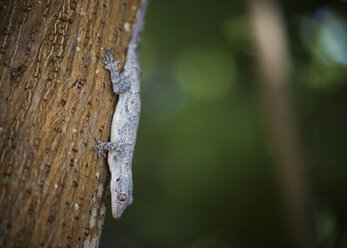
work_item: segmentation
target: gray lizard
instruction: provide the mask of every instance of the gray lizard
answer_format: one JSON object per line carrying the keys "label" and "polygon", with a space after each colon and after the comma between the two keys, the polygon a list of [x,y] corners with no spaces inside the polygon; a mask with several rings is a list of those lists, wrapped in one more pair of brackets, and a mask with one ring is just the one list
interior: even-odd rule
{"label": "gray lizard", "polygon": [[110,70],[112,84],[114,92],[119,95],[118,102],[113,117],[111,128],[111,135],[110,142],[103,142],[96,138],[95,139],[98,145],[94,146],[93,151],[98,149],[97,158],[101,156],[106,157],[104,150],[109,151],[108,156],[108,162],[111,173],[111,179],[110,188],[111,192],[112,214],[115,219],[120,218],[125,209],[133,202],[132,162],[140,114],[140,80],[141,72],[138,53],[138,37],[143,25],[146,9],[150,0],[145,0],[143,4],[138,18],[135,24],[131,39],[129,44],[123,73],[118,73],[118,69],[119,59],[113,60],[112,50],[105,50],[105,56],[102,60],[106,69]]}

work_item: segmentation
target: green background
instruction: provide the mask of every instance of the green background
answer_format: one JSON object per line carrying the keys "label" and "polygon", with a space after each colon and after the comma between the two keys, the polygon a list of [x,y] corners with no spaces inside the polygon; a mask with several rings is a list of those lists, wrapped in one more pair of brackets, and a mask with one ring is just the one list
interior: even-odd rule
{"label": "green background", "polygon": [[[289,247],[289,234],[285,224],[285,207],[283,202],[265,115],[262,111],[254,75],[255,53],[246,1],[218,0],[214,1],[190,0],[152,0],[148,10],[142,44],[141,59],[143,71],[142,88],[142,111],[133,165],[134,181],[134,202],[118,221],[112,219],[109,205],[101,240],[101,247],[183,247],[187,248],[228,247]],[[347,161],[346,156],[347,128],[347,38],[346,1],[288,1],[280,1],[288,37],[293,68],[289,86],[298,129],[306,160],[306,169],[312,193],[312,207],[318,247],[347,247]]]}

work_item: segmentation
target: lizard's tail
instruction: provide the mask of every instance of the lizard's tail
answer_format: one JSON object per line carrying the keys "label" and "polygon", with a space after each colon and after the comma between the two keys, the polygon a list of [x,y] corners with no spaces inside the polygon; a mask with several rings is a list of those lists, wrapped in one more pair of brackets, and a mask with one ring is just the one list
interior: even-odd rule
{"label": "lizard's tail", "polygon": [[137,20],[136,21],[134,29],[132,35],[129,45],[137,44],[140,31],[141,31],[144,22],[144,18],[149,2],[149,0],[144,0],[144,4],[143,2],[140,12],[140,15],[139,15]]}

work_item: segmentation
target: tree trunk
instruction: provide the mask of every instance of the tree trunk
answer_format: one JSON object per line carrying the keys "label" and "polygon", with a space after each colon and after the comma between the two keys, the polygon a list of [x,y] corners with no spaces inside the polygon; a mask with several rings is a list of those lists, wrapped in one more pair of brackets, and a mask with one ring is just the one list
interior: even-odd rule
{"label": "tree trunk", "polygon": [[0,11],[2,18],[0,22],[0,77],[0,204],[0,247],[94,247],[98,245],[105,212],[105,196],[109,173],[105,160],[96,160],[96,152],[90,150],[95,143],[93,136],[106,142],[109,138],[111,120],[117,97],[112,92],[109,73],[104,70],[101,60],[105,48],[114,48],[114,54],[124,63],[126,48],[131,35],[131,26],[135,22],[137,10],[140,4],[140,0],[118,1],[100,1],[96,0],[82,1],[71,0],[35,1],[14,1],[9,0],[0,2]]}
{"label": "tree trunk", "polygon": [[254,36],[258,68],[257,79],[259,86],[262,106],[268,119],[269,132],[276,161],[279,182],[282,188],[282,194],[284,202],[288,226],[291,235],[292,243],[289,247],[304,248],[311,248],[316,246],[312,213],[310,197],[308,185],[308,179],[305,174],[305,163],[302,149],[291,104],[288,84],[291,67],[290,57],[282,14],[275,0],[249,0],[249,10]]}

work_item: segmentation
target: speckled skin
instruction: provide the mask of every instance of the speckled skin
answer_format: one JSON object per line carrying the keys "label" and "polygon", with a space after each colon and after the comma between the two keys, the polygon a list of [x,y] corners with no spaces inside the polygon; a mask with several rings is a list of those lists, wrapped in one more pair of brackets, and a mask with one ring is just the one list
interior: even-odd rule
{"label": "speckled skin", "polygon": [[118,220],[124,211],[133,201],[132,161],[133,157],[140,114],[140,76],[141,72],[139,63],[138,52],[138,37],[143,21],[145,12],[149,1],[147,0],[143,5],[138,19],[135,26],[131,40],[129,44],[124,71],[118,74],[118,66],[119,60],[113,60],[112,50],[106,50],[103,60],[106,69],[110,70],[113,89],[114,92],[119,95],[118,102],[113,117],[111,128],[111,142],[102,142],[96,138],[98,145],[93,147],[94,150],[99,149],[96,157],[105,156],[103,150],[109,151],[108,156],[108,162],[111,173],[111,186],[110,184],[111,193],[112,213],[114,218]]}

